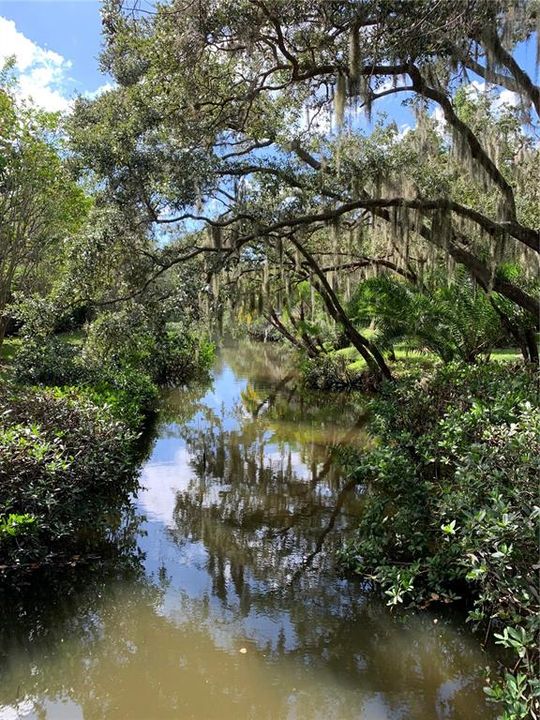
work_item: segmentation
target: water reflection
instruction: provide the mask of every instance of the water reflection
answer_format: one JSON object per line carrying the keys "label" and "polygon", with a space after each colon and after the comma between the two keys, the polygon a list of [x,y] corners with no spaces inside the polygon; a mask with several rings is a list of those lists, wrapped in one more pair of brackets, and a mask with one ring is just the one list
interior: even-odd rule
{"label": "water reflection", "polygon": [[[362,506],[361,494],[341,471],[336,457],[343,446],[366,447],[363,399],[303,393],[295,377],[286,375],[277,349],[248,344],[221,353],[211,386],[168,392],[150,459],[143,468],[138,505],[142,523],[137,536],[140,555],[130,553],[131,564],[116,563],[107,574],[97,572],[45,603],[40,593],[17,609],[5,607],[1,654],[0,720],[16,718],[125,718],[147,720],[167,718],[382,719],[490,718],[481,690],[484,659],[477,644],[464,630],[445,619],[434,625],[431,615],[393,617],[382,602],[363,593],[361,585],[341,578],[329,560]],[[15,611],[21,616],[16,626],[8,624]]]}

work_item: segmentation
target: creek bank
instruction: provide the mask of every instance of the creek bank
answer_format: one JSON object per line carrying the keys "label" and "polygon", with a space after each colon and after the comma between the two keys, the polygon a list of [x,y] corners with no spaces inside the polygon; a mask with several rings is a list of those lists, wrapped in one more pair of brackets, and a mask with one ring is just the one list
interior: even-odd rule
{"label": "creek bank", "polygon": [[357,454],[372,449],[365,422],[366,397],[356,393],[324,393],[305,390],[298,375],[288,374],[281,347],[245,343],[219,352],[210,381],[162,391],[150,453],[142,468],[132,524],[124,533],[125,554],[107,563],[56,573],[61,590],[41,581],[13,592],[0,620],[2,678],[0,706],[16,709],[22,697],[38,718],[40,707],[77,717],[96,710],[131,718],[143,706],[146,718],[201,718],[235,718],[251,716],[287,717],[293,697],[298,718],[377,718],[397,715],[426,720],[445,714],[457,720],[494,717],[482,693],[482,670],[490,660],[475,637],[448,613],[417,613],[393,613],[360,577],[344,577],[335,563],[336,553],[363,513],[364,494],[350,490],[350,479],[340,457],[342,448]]}
{"label": "creek bank", "polygon": [[141,435],[157,408],[159,385],[185,381],[207,370],[213,358],[213,347],[204,341],[178,340],[171,333],[152,377],[141,364],[116,361],[103,366],[85,356],[80,347],[55,336],[27,340],[13,359],[9,378],[0,388],[0,574],[6,577],[54,566],[62,569],[95,553],[97,547],[104,548],[119,526],[136,485],[141,457]]}
{"label": "creek bank", "polygon": [[341,556],[349,569],[378,583],[392,606],[418,606],[464,599],[473,604],[468,618],[475,626],[483,626],[486,636],[512,651],[514,659],[502,682],[493,682],[485,689],[489,698],[504,704],[507,719],[525,718],[538,710],[538,622],[539,603],[537,570],[539,518],[538,479],[540,472],[540,409],[537,372],[520,367],[490,364],[474,366],[444,365],[429,375],[419,373],[385,385],[371,403],[371,428],[378,439],[378,447],[358,457],[353,468],[354,477],[367,488],[365,508],[354,536]]}

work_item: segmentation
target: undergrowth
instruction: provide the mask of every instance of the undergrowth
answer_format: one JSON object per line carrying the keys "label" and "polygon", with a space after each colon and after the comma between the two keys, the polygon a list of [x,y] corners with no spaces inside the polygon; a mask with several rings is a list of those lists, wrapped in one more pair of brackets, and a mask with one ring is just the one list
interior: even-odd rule
{"label": "undergrowth", "polygon": [[471,623],[485,626],[489,636],[515,654],[514,664],[500,681],[491,681],[485,689],[489,699],[504,704],[504,720],[539,717],[538,640],[540,599],[538,589],[538,540],[540,513],[537,488],[540,475],[540,413],[537,373],[492,364],[476,366],[444,366],[424,380],[410,377],[386,386],[372,404],[373,428],[378,440],[377,448],[361,458],[354,471],[358,481],[367,485],[366,507],[355,536],[342,553],[345,563],[356,572],[371,578],[383,588],[390,605],[419,605],[462,598],[473,602],[468,616]]}

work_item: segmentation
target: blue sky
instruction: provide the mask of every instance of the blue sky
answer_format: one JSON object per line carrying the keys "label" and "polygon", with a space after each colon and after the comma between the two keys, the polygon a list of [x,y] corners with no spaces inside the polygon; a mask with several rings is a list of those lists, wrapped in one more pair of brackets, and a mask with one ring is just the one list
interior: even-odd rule
{"label": "blue sky", "polygon": [[99,71],[99,58],[101,39],[100,2],[96,0],[0,0],[0,60],[12,54],[17,56],[17,66],[21,79],[23,94],[32,96],[36,102],[51,110],[63,110],[69,108],[69,101],[78,93],[94,93],[111,81]]}

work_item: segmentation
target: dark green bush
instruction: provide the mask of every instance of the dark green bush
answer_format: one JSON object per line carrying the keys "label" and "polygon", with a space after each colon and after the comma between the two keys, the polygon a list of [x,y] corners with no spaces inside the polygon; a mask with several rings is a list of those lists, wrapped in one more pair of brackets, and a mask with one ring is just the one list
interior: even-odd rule
{"label": "dark green bush", "polygon": [[61,385],[75,385],[83,382],[87,375],[87,371],[80,360],[80,353],[78,348],[55,336],[45,336],[34,338],[26,338],[14,361],[14,376],[17,381],[32,384]]}
{"label": "dark green bush", "polygon": [[18,382],[47,385],[53,387],[63,387],[76,386],[85,390],[85,395],[99,404],[108,404],[115,418],[123,421],[130,427],[134,429],[140,428],[146,415],[155,410],[158,390],[151,378],[143,369],[134,368],[128,365],[120,366],[110,363],[101,365],[92,362],[88,355],[81,356],[80,349],[53,335],[39,340],[27,341],[15,359],[15,377]]}
{"label": "dark green bush", "polygon": [[155,379],[159,384],[170,385],[178,385],[184,383],[199,374],[208,370],[213,360],[215,351],[213,344],[188,332],[180,333],[168,330],[157,342],[157,351],[151,362]]}
{"label": "dark green bush", "polygon": [[348,369],[349,360],[341,356],[320,355],[316,358],[307,358],[303,360],[301,368],[305,385],[310,388],[328,391],[361,390],[371,389],[372,383],[367,373],[362,373]]}
{"label": "dark green bush", "polygon": [[[42,386],[5,385],[0,392],[0,565],[12,566],[43,561],[81,545],[81,539],[104,534],[111,525],[105,518],[107,508],[118,506],[115,497],[125,486],[137,459],[136,438],[147,416],[156,408],[158,393],[156,382],[175,384],[186,381],[203,369],[208,369],[214,355],[214,345],[187,333],[165,333],[160,341],[146,329],[137,337],[133,316],[129,327],[121,327],[126,316],[118,313],[99,324],[82,350],[61,338],[41,332],[26,336],[22,349],[15,362],[15,377],[19,383],[38,384]],[[114,345],[115,331],[120,333],[120,341]]]}
{"label": "dark green bush", "polygon": [[417,381],[405,380],[395,386],[386,386],[383,396],[373,402],[373,426],[380,441],[377,449],[363,457],[355,473],[368,486],[365,508],[355,539],[345,548],[344,559],[354,571],[367,575],[382,585],[391,605],[470,598],[475,602],[469,618],[476,623],[484,622],[494,631],[496,640],[517,653],[515,672],[507,675],[504,683],[488,688],[490,698],[505,702],[507,720],[528,717],[533,707],[538,707],[538,685],[536,681],[539,601],[537,576],[539,519],[538,482],[540,475],[540,412],[536,375],[517,368],[487,366],[442,367],[431,380]]}
{"label": "dark green bush", "polygon": [[132,475],[135,434],[124,424],[115,419],[109,408],[97,405],[83,393],[72,388],[67,390],[30,388],[6,384],[0,390],[0,506],[2,510],[0,521],[0,564],[11,566],[18,563],[41,561],[80,545],[82,539],[104,532],[105,525],[101,524],[105,509],[113,507],[118,499],[125,496]]}

